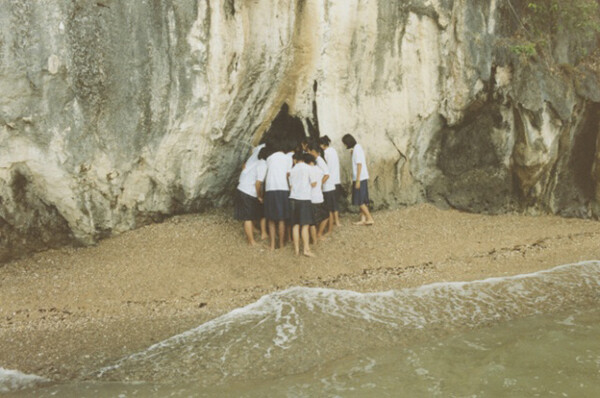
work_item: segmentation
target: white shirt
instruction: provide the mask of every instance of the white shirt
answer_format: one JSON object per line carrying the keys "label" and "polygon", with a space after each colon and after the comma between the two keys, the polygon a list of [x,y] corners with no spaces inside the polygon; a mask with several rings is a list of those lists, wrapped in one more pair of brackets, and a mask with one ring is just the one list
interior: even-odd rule
{"label": "white shirt", "polygon": [[357,175],[357,164],[362,164],[360,179],[361,181],[368,180],[369,176],[367,168],[366,160],[364,152],[360,144],[356,144],[353,149],[352,154],[352,161],[353,181],[356,181]]}
{"label": "white shirt", "polygon": [[324,152],[325,160],[329,169],[330,178],[323,185],[323,192],[329,192],[335,190],[335,185],[341,183],[340,175],[339,158],[336,150],[332,147],[328,147]]}
{"label": "white shirt", "polygon": [[268,157],[266,161],[267,165],[267,173],[265,183],[265,191],[289,191],[287,175],[291,171],[293,163],[291,158],[282,152],[276,152]]}
{"label": "white shirt", "polygon": [[265,178],[266,180],[267,170],[267,164],[266,160],[259,159],[256,165],[256,170],[257,168],[256,175],[256,180],[259,181],[264,184]]}
{"label": "white shirt", "polygon": [[246,162],[246,167],[253,165],[253,163],[259,160],[258,157],[258,155],[261,149],[265,147],[265,144],[260,144],[252,150],[252,152],[250,156]]}
{"label": "white shirt", "polygon": [[239,183],[237,189],[246,194],[256,198],[257,197],[256,184],[257,181],[263,182],[265,180],[266,170],[266,162],[263,160],[258,160],[250,165],[251,166],[246,166],[242,171],[239,178]]}
{"label": "white shirt", "polygon": [[311,174],[311,166],[310,166],[303,162],[298,162],[293,168],[290,175],[290,185],[291,187],[290,198],[298,200],[311,200],[311,183],[316,182]]}
{"label": "white shirt", "polygon": [[315,181],[317,182],[316,186],[311,188],[311,202],[316,204],[323,203],[324,201],[323,193],[322,188],[322,180],[325,175],[323,171],[320,167],[315,165],[310,167],[311,182]]}
{"label": "white shirt", "polygon": [[330,175],[330,171],[327,164],[324,159],[320,156],[319,155],[316,159],[316,166],[318,166],[323,172],[323,176],[328,175]]}

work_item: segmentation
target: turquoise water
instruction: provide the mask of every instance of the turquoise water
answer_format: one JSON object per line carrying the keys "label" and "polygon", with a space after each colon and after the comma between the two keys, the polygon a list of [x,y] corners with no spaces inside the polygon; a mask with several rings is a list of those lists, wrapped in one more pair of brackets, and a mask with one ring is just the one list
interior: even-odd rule
{"label": "turquoise water", "polygon": [[9,393],[11,397],[155,396],[259,397],[270,396],[301,397],[325,396],[356,397],[376,396],[437,397],[600,397],[600,263],[590,262],[556,268],[548,272],[467,283],[436,284],[420,288],[369,294],[321,289],[296,288],[266,296],[257,302],[120,360],[110,366],[62,383],[48,384]]}

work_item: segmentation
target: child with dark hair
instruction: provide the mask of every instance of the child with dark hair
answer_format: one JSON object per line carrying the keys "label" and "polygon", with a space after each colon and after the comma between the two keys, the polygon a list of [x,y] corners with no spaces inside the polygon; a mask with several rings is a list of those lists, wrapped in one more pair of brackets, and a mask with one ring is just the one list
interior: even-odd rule
{"label": "child with dark hair", "polygon": [[293,165],[292,159],[285,154],[280,148],[275,148],[276,151],[269,156],[266,161],[267,165],[267,173],[265,181],[264,213],[267,220],[270,238],[270,249],[275,251],[276,227],[279,235],[279,247],[282,248],[285,243],[285,222],[290,218],[289,189],[288,179]]}
{"label": "child with dark hair", "polygon": [[[314,157],[316,166],[321,172],[319,184],[319,193],[315,196],[318,200],[319,205],[317,211],[319,215],[323,215],[321,211],[325,207],[323,193],[322,189],[323,185],[330,179],[330,171],[328,166],[326,162],[322,157],[322,149],[317,141],[312,141],[308,146],[308,153]],[[320,239],[322,237],[325,227],[328,223],[323,223],[320,219],[318,223],[320,228],[316,234]],[[327,210],[326,211],[327,219],[329,215]],[[315,203],[313,200],[313,204]]]}
{"label": "child with dark hair", "polygon": [[311,142],[307,148],[307,152],[312,155],[315,159],[315,163],[323,172],[323,179],[322,183],[324,184],[330,177],[330,171],[328,165],[322,156],[322,150],[317,142]]}
{"label": "child with dark hair", "polygon": [[352,168],[353,176],[352,199],[352,204],[358,206],[360,211],[360,221],[355,223],[355,225],[373,225],[374,221],[368,208],[369,201],[368,186],[368,180],[369,176],[366,161],[366,159],[363,148],[358,144],[352,135],[348,134],[343,136],[342,141],[345,144],[346,148],[352,150]]}
{"label": "child with dark hair", "polygon": [[258,155],[261,149],[262,149],[267,145],[264,143],[262,143],[257,146],[253,148],[251,154],[248,159],[244,164],[243,168],[245,168],[251,166],[254,162],[258,161]]}
{"label": "child with dark hair", "polygon": [[334,148],[330,146],[331,140],[326,136],[322,136],[319,141],[321,147],[324,153],[324,159],[329,170],[329,178],[323,182],[323,193],[326,206],[329,212],[328,233],[332,233],[334,222],[336,226],[340,226],[339,213],[338,194],[341,190],[341,185],[339,159],[337,152]]}
{"label": "child with dark hair", "polygon": [[292,234],[296,256],[300,254],[300,236],[303,244],[303,254],[308,257],[314,257],[309,245],[309,227],[313,222],[313,214],[311,204],[311,188],[316,186],[317,182],[311,177],[310,168],[305,162],[305,156],[297,156],[297,161],[290,174],[290,184],[291,214]]}
{"label": "child with dark hair", "polygon": [[327,209],[325,206],[321,183],[329,177],[323,173],[325,172],[317,165],[315,157],[311,152],[304,155],[305,163],[310,166],[311,180],[316,181],[316,185],[313,186],[311,190],[311,207],[312,205],[314,223],[310,226],[310,234],[312,238],[313,244],[317,244],[318,240],[323,239],[323,234],[329,220],[329,214]]}
{"label": "child with dark hair", "polygon": [[[237,194],[234,218],[243,222],[243,228],[249,245],[253,246],[257,244],[254,239],[254,222],[259,221],[262,217],[262,209],[260,203],[262,203],[262,185],[265,179],[267,165],[264,160],[260,160],[258,154],[255,161],[247,162],[239,177],[239,183],[237,187]],[[266,234],[265,229],[262,229],[263,238]],[[264,151],[263,147],[260,152]]]}

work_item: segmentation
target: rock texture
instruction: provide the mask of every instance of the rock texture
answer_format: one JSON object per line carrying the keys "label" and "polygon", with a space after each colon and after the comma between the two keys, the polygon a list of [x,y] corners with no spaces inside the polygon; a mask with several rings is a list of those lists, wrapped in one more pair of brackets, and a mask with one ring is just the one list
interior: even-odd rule
{"label": "rock texture", "polygon": [[[172,215],[230,202],[240,167],[249,150],[267,130],[284,103],[312,134],[328,134],[342,153],[341,136],[350,131],[366,149],[371,177],[371,191],[377,206],[417,203],[427,201],[464,210],[494,213],[516,209],[588,217],[599,213],[600,154],[596,149],[600,118],[600,81],[597,74],[583,65],[576,66],[568,36],[558,47],[563,68],[513,53],[509,42],[519,23],[505,2],[494,0],[255,0],[33,1],[11,0],[0,3],[0,260],[30,251],[75,242],[83,244]],[[344,154],[345,178],[349,177],[349,155]]]}

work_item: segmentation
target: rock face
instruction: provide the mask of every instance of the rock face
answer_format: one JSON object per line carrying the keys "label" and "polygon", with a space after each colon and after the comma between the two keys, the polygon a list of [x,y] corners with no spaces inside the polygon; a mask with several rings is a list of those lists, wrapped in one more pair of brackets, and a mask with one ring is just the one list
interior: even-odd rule
{"label": "rock face", "polygon": [[[0,2],[0,259],[5,259],[33,250],[76,242],[83,244],[171,215],[229,203],[243,159],[270,125],[284,103],[310,129],[329,135],[342,153],[341,136],[350,131],[366,149],[373,197],[377,206],[411,204],[427,201],[470,211],[532,210],[584,217],[598,215],[600,175],[596,171],[600,156],[596,148],[600,118],[600,81],[597,74],[582,66],[551,69],[546,63],[515,54],[507,43],[519,23],[505,2],[494,0],[252,0],[37,1],[13,0]],[[559,46],[564,63],[574,62],[567,39]],[[345,177],[349,178],[349,154],[341,155]]]}

